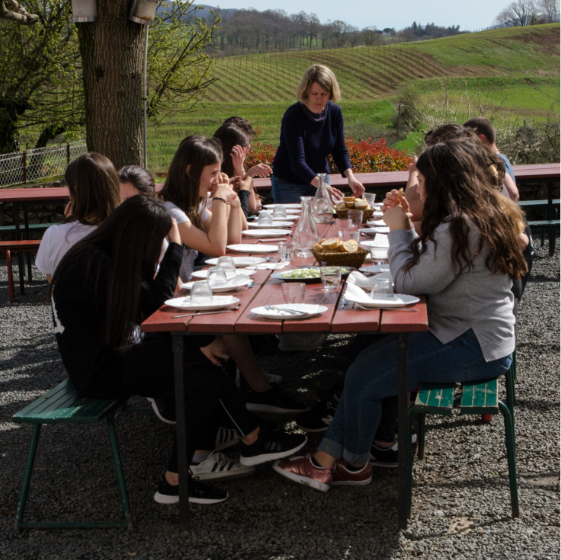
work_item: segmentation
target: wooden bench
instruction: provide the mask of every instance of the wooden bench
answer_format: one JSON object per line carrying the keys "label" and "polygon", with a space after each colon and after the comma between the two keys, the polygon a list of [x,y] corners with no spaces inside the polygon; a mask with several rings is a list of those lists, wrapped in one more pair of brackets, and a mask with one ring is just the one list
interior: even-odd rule
{"label": "wooden bench", "polygon": [[[13,304],[15,294],[13,274],[11,253],[24,252],[36,252],[39,248],[41,240],[23,240],[19,241],[0,241],[0,250],[5,250],[6,255],[8,282],[8,288],[9,302]],[[20,270],[20,294],[24,295],[23,276]],[[29,280],[31,283],[32,279],[29,270]]]}
{"label": "wooden bench", "polygon": [[555,220],[536,220],[527,222],[531,229],[537,228],[542,230],[541,246],[545,245],[544,244],[544,235],[546,231],[549,233],[549,257],[553,256],[555,252],[555,248],[556,238],[559,231],[561,221],[558,219]]}
{"label": "wooden bench", "polygon": [[[410,421],[413,414],[419,414],[418,455],[419,460],[424,459],[425,434],[425,417],[427,413],[451,416],[454,408],[459,409],[460,415],[495,415],[500,411],[504,419],[512,513],[512,517],[519,517],[519,505],[517,479],[515,460],[513,394],[514,389],[512,367],[507,374],[506,386],[508,406],[498,400],[498,379],[480,382],[464,383],[461,387],[462,394],[455,398],[456,384],[437,384],[423,383],[418,392],[414,406],[409,411]],[[408,482],[409,496],[409,511],[411,511],[412,489],[412,472],[411,441],[407,450],[409,461],[409,478]]]}
{"label": "wooden bench", "polygon": [[[29,224],[27,228],[31,231],[43,231],[47,229],[53,225],[61,225],[58,223],[41,223],[39,224]],[[0,226],[0,233],[7,232],[16,232],[16,225],[6,225],[4,226]]]}
{"label": "wooden bench", "polygon": [[[47,529],[54,528],[110,528],[121,527],[132,528],[127,494],[114,424],[114,415],[117,410],[124,406],[125,402],[121,400],[109,400],[80,397],[68,378],[44,395],[33,402],[12,417],[12,421],[18,423],[29,423],[33,424],[32,436],[26,464],[16,517],[16,529],[29,528]],[[85,424],[97,422],[104,419],[106,419],[114,464],[119,487],[124,518],[124,522],[23,522],[25,509],[41,427],[44,424]]]}

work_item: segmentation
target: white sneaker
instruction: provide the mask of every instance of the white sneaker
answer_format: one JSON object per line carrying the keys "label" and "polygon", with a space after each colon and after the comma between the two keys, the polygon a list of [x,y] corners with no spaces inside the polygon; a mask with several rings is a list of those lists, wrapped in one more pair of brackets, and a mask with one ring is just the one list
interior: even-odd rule
{"label": "white sneaker", "polygon": [[194,477],[202,481],[212,480],[212,481],[241,478],[251,475],[256,470],[254,466],[244,466],[238,461],[230,460],[223,454],[219,452],[213,451],[206,460],[198,464],[192,464],[190,467]]}
{"label": "white sneaker", "polygon": [[238,443],[239,439],[239,433],[234,429],[229,429],[220,427],[217,433],[214,451],[220,451],[228,448]]}

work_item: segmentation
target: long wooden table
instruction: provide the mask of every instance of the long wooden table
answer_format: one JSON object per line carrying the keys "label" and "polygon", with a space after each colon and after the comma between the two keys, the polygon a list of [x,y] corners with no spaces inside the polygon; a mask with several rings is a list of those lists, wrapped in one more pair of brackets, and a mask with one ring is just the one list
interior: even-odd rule
{"label": "long wooden table", "polygon": [[[236,333],[251,334],[317,332],[340,334],[345,333],[397,333],[399,412],[398,428],[405,442],[411,437],[407,417],[408,400],[407,379],[407,363],[408,333],[429,330],[425,298],[413,307],[418,311],[409,313],[384,310],[364,311],[345,301],[342,297],[344,283],[339,290],[325,291],[321,284],[306,285],[305,303],[325,305],[329,310],[319,316],[305,320],[290,320],[276,321],[260,318],[251,313],[251,309],[261,305],[282,303],[282,281],[271,278],[271,270],[259,270],[253,276],[255,285],[243,292],[236,292],[235,296],[240,299],[239,309],[227,313],[176,318],[172,316],[186,313],[164,305],[141,325],[144,332],[170,332],[173,338],[176,402],[178,459],[179,457],[180,529],[186,532],[190,527],[188,494],[187,427],[185,422],[183,337],[198,334],[225,334]],[[411,513],[408,498],[407,478],[410,458],[406,453],[399,453],[398,525],[400,529],[405,529]],[[336,221],[331,224],[318,224],[318,234],[323,237],[338,229]],[[257,243],[254,239],[244,239],[243,243]],[[278,261],[278,256],[275,252],[272,262]],[[410,446],[403,445],[400,449],[409,450]],[[241,254],[227,251],[233,257]],[[313,258],[306,263],[312,265]],[[253,256],[263,256],[254,252]]]}

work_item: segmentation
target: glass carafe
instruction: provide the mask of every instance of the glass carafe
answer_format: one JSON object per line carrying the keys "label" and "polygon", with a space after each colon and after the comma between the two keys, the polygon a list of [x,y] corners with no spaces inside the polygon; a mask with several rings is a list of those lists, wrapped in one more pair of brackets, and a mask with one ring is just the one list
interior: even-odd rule
{"label": "glass carafe", "polygon": [[317,223],[330,223],[333,217],[333,206],[327,190],[326,174],[318,174],[319,184],[314,198],[312,204],[312,210],[314,218]]}
{"label": "glass carafe", "polygon": [[312,211],[311,204],[314,199],[311,197],[301,197],[302,209],[300,220],[293,236],[293,244],[295,251],[297,257],[314,257],[310,251],[311,248],[319,239]]}

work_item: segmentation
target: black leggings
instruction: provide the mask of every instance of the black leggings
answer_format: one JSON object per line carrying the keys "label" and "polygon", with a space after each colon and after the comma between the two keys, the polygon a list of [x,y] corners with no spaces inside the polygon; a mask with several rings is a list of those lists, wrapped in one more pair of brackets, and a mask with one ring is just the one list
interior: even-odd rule
{"label": "black leggings", "polygon": [[[247,411],[245,404],[236,386],[222,368],[214,366],[201,352],[190,337],[184,337],[184,345],[186,422],[188,431],[187,449],[189,462],[197,449],[214,449],[216,433],[224,414],[229,418],[240,434],[244,436],[255,430],[259,425],[257,417]],[[121,352],[122,368],[122,386],[123,396],[139,395],[154,398],[162,398],[174,403],[174,362],[172,350],[172,340],[170,336],[150,333],[146,335],[142,343],[129,347]],[[171,472],[177,472],[177,452],[175,440],[168,468]]]}

